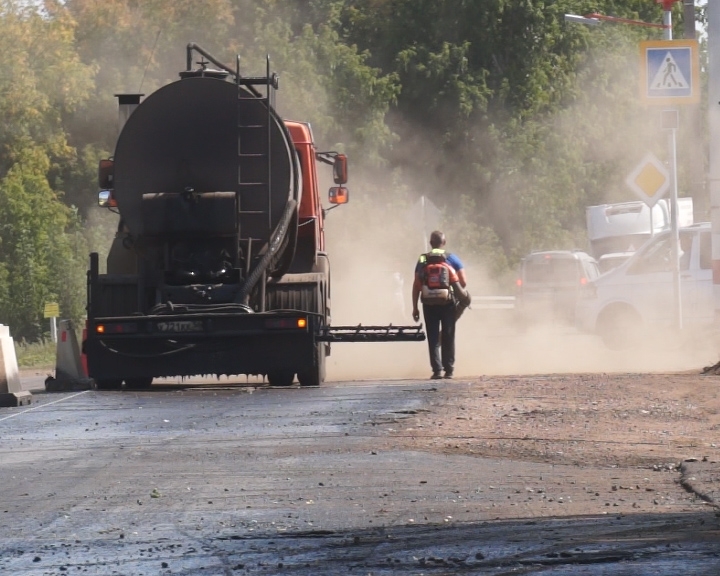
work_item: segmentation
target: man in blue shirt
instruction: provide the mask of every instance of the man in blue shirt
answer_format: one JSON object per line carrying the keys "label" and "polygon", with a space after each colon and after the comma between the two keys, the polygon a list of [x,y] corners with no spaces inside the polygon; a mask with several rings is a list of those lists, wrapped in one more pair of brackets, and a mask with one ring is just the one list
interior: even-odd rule
{"label": "man in blue shirt", "polygon": [[[441,370],[444,370],[444,378],[453,378],[455,355],[455,329],[456,321],[455,298],[450,293],[450,298],[443,304],[423,302],[423,312],[426,329],[432,373],[431,379],[438,379],[442,377]],[[430,245],[432,249],[429,253],[421,255],[415,267],[415,278],[412,291],[413,319],[419,322],[418,300],[421,294],[423,285],[423,271],[429,259],[439,259],[449,266],[450,283],[466,288],[466,276],[463,264],[457,256],[446,252],[444,248],[446,242],[445,235],[440,231],[432,231],[430,238]]]}

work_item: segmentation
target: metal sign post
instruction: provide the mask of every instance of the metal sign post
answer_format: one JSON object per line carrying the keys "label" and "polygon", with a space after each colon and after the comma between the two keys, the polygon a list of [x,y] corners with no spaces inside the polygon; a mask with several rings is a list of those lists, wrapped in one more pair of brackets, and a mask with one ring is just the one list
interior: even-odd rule
{"label": "metal sign post", "polygon": [[676,137],[678,122],[678,113],[676,109],[663,111],[663,129],[669,132],[668,142],[670,155],[671,187],[671,230],[673,241],[672,245],[673,283],[673,296],[675,312],[675,323],[678,330],[683,330],[682,297],[680,279],[680,267],[679,262],[680,256],[678,214],[677,158]]}
{"label": "metal sign post", "polygon": [[57,340],[57,318],[59,315],[59,307],[58,303],[54,302],[50,302],[45,304],[44,309],[44,316],[46,319],[50,319],[50,329],[51,341],[56,344]]}
{"label": "metal sign post", "polygon": [[641,99],[647,104],[654,105],[672,106],[662,112],[662,129],[668,131],[668,159],[670,175],[671,209],[671,222],[673,242],[673,305],[675,309],[675,323],[679,331],[683,326],[679,259],[680,255],[678,221],[677,161],[676,134],[679,125],[677,105],[696,104],[700,99],[699,61],[697,40],[672,40],[672,25],[670,8],[675,0],[658,0],[665,8],[664,17],[665,40],[640,42],[641,59],[640,90]]}

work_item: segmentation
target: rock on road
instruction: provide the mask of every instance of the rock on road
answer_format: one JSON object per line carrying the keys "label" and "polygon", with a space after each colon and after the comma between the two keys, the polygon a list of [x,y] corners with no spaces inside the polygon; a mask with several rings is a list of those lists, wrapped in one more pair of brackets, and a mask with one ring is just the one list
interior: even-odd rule
{"label": "rock on road", "polygon": [[[329,383],[320,388],[273,389],[249,386],[156,386],[148,391],[36,394],[32,406],[0,410],[0,572],[15,575],[94,574],[223,574],[547,574],[708,575],[720,573],[720,526],[709,496],[693,492],[691,471],[676,464],[687,453],[682,442],[652,442],[642,435],[655,431],[650,418],[636,430],[614,403],[613,378],[588,377],[571,380],[519,377],[430,382],[419,380]],[[697,441],[688,465],[713,463],[710,441]],[[603,444],[596,429],[603,420],[630,435]],[[573,385],[572,410],[561,411],[554,403],[563,389]],[[629,399],[634,380],[618,378],[618,389]],[[654,410],[658,419],[669,416],[659,404]]]}

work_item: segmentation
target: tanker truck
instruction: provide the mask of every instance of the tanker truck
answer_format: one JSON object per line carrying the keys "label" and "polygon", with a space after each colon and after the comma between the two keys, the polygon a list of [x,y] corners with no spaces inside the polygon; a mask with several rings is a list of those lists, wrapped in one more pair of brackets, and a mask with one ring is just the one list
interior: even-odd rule
{"label": "tanker truck", "polygon": [[87,329],[83,345],[89,374],[98,389],[147,388],[155,378],[203,375],[256,375],[266,377],[271,386],[290,386],[296,378],[302,387],[322,384],[332,342],[416,341],[425,339],[420,326],[330,326],[330,262],[325,249],[324,224],[326,213],[319,192],[317,164],[330,164],[335,185],[329,190],[328,201],[336,206],[348,202],[346,155],[317,151],[309,123],[281,119],[274,105],[279,76],[270,72],[269,58],[264,77],[246,77],[236,68],[226,66],[196,44],[187,45],[187,66],[178,80],[162,87],[143,100],[140,94],[118,94],[121,124],[113,156],[99,163],[99,204],[118,214],[118,228],[108,253],[106,270],[101,273],[98,253],[91,253],[87,281]]}

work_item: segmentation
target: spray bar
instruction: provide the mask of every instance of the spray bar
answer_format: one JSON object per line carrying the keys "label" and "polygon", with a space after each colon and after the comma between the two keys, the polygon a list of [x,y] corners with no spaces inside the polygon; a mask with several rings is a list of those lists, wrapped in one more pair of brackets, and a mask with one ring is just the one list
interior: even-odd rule
{"label": "spray bar", "polygon": [[405,341],[425,341],[425,334],[422,330],[422,324],[414,326],[365,326],[361,325],[353,326],[347,326],[327,327],[323,329],[317,340],[323,342],[382,342]]}

